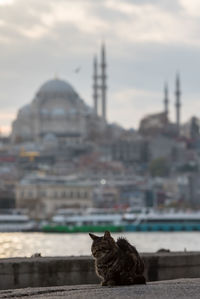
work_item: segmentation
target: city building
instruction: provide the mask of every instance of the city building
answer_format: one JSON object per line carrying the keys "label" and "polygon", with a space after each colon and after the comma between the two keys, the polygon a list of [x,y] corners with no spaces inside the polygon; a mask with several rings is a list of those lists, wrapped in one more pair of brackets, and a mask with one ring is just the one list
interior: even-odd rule
{"label": "city building", "polygon": [[49,176],[45,177],[39,176],[27,176],[19,182],[16,186],[16,207],[22,209],[27,209],[30,216],[36,219],[42,219],[50,217],[54,214],[57,209],[76,208],[85,208],[92,207],[93,192],[93,188],[91,184],[87,182],[83,181],[79,181],[76,179],[71,179],[63,177],[57,177]]}

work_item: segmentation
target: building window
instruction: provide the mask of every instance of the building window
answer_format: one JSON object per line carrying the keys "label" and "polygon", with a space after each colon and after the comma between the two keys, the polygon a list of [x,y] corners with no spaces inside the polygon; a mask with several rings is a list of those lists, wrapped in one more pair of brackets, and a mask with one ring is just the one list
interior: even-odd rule
{"label": "building window", "polygon": [[45,191],[41,191],[40,193],[40,197],[41,196],[45,197],[46,196],[46,192]]}

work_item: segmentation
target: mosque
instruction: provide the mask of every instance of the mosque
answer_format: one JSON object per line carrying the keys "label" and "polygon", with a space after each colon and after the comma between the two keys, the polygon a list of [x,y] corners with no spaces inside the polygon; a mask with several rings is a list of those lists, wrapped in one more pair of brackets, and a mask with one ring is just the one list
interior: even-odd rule
{"label": "mosque", "polygon": [[[100,131],[105,130],[107,125],[106,116],[106,69],[105,48],[102,44],[101,52],[100,75],[98,72],[97,58],[94,59],[94,74],[93,78],[94,82],[93,87],[94,91],[93,95],[94,107],[89,107],[80,97],[71,85],[65,81],[57,78],[49,80],[42,85],[36,93],[31,103],[27,104],[19,110],[16,120],[12,124],[11,142],[14,144],[24,142],[32,142],[37,143],[62,140],[63,144],[81,144],[90,134],[90,130],[96,128]],[[102,109],[101,114],[99,110],[99,105]]]}
{"label": "mosque", "polygon": [[178,137],[181,133],[181,122],[180,118],[181,110],[181,102],[180,98],[181,94],[180,87],[180,79],[178,73],[176,77],[175,88],[175,98],[176,96],[175,105],[175,123],[170,122],[169,115],[169,104],[168,91],[168,87],[169,86],[165,85],[164,92],[164,107],[163,111],[145,116],[140,122],[139,131],[142,135],[146,135],[146,136],[158,134],[158,133],[166,135],[173,137],[174,136]]}
{"label": "mosque", "polygon": [[[95,56],[93,66],[93,107],[88,106],[69,83],[63,80],[57,78],[49,80],[42,85],[36,93],[31,103],[27,104],[19,110],[17,117],[12,126],[11,141],[13,144],[27,142],[32,142],[38,144],[53,143],[58,145],[63,144],[68,146],[83,144],[85,140],[89,140],[93,136],[106,136],[105,132],[109,127],[107,120],[107,79],[106,68],[107,70],[105,47],[103,43],[101,47],[100,64]],[[169,109],[168,88],[166,84],[164,91],[164,109],[159,113],[148,115],[141,120],[139,128],[139,134],[147,136],[154,135],[159,133],[173,137],[179,135],[181,127],[180,122],[180,113],[181,109],[180,94],[180,80],[177,74],[176,81],[176,86],[175,93],[176,99],[175,103],[176,119],[175,123],[170,122],[169,117]]]}

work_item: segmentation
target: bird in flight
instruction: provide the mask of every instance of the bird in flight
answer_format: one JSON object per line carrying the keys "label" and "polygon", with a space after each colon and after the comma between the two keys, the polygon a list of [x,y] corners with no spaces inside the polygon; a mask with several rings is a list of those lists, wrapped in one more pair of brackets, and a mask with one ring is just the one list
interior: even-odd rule
{"label": "bird in flight", "polygon": [[75,73],[79,73],[81,69],[80,65],[79,67],[77,67],[74,71]]}

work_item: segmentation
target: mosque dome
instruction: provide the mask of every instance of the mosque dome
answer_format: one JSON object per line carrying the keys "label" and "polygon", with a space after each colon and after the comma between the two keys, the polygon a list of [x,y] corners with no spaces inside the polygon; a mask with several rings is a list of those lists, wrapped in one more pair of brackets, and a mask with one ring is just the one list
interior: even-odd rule
{"label": "mosque dome", "polygon": [[59,79],[51,79],[42,84],[38,91],[31,102],[20,109],[16,120],[13,122],[12,137],[11,137],[14,142],[17,140],[38,142],[38,140],[42,141],[46,144],[53,144],[57,142],[56,139],[61,140],[66,143],[71,142],[79,143],[82,137],[87,135],[88,127],[89,127],[90,115],[93,111],[79,96],[73,87],[66,81]]}
{"label": "mosque dome", "polygon": [[69,97],[74,96],[72,97],[77,97],[77,95],[75,91],[71,85],[67,82],[63,80],[59,79],[56,78],[56,79],[49,80],[42,85],[37,93],[37,96],[40,97],[51,97],[57,95],[55,96],[65,97]]}
{"label": "mosque dome", "polygon": [[31,113],[31,109],[30,104],[27,104],[23,106],[19,111],[19,115],[29,115]]}

